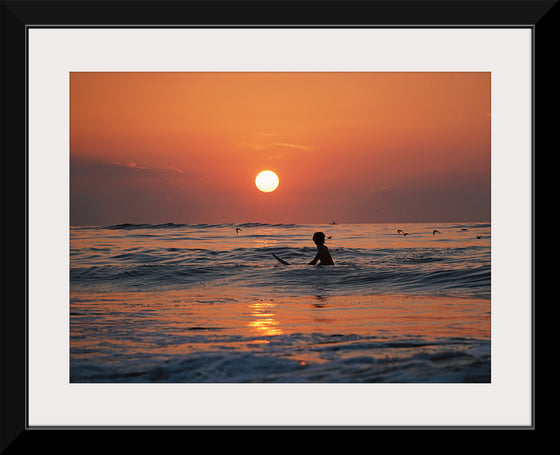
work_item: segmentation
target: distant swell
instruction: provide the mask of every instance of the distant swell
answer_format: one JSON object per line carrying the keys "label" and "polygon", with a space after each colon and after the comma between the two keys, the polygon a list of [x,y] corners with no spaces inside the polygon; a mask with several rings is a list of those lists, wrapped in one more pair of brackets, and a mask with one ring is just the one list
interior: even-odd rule
{"label": "distant swell", "polygon": [[207,285],[221,285],[228,283],[233,286],[262,287],[290,292],[309,292],[318,287],[325,291],[331,291],[341,294],[399,292],[423,293],[454,292],[472,292],[480,294],[488,293],[490,288],[490,266],[482,266],[474,268],[435,270],[414,270],[410,269],[384,270],[377,267],[362,265],[340,264],[330,269],[309,267],[303,265],[292,267],[280,267],[273,264],[241,263],[225,259],[218,268],[212,261],[195,263],[157,264],[147,261],[143,264],[111,265],[72,268],[70,275],[72,285],[76,288],[104,288],[111,290],[187,289],[194,286]]}
{"label": "distant swell", "polygon": [[100,229],[125,230],[144,229],[161,229],[184,228],[207,229],[230,227],[248,228],[261,227],[281,227],[286,228],[300,226],[296,224],[281,224],[259,223],[252,223],[244,223],[236,224],[232,223],[212,224],[208,224],[204,223],[200,224],[181,224],[173,223],[151,224],[142,224],[126,223],[104,226],[99,226]]}
{"label": "distant swell", "polygon": [[[490,295],[490,266],[489,225],[481,223],[438,225],[439,235],[432,234],[431,225],[411,225],[408,237],[397,235],[393,229],[383,225],[360,225],[338,226],[329,231],[328,245],[335,263],[335,267],[307,266],[317,251],[309,235],[317,226],[289,224],[246,223],[198,224],[140,224],[124,223],[100,227],[74,228],[72,232],[70,277],[72,290],[101,290],[109,292],[162,289],[190,289],[198,287],[249,288],[267,293],[303,294],[325,292],[345,294],[399,292],[413,293],[446,292],[482,295]],[[292,265],[283,266],[273,258],[272,252]],[[372,244],[361,240],[371,238]]]}

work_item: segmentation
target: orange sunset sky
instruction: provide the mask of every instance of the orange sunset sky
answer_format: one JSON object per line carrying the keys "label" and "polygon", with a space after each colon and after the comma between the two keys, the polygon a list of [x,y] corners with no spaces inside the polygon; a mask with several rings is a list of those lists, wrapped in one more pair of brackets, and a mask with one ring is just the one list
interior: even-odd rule
{"label": "orange sunset sky", "polygon": [[[405,222],[490,221],[490,72],[446,73],[111,73],[70,73],[70,221],[72,225],[101,225],[123,223],[238,223],[247,222],[286,223]],[[274,170],[281,181],[276,191],[261,193],[254,184],[257,173],[266,169]]]}

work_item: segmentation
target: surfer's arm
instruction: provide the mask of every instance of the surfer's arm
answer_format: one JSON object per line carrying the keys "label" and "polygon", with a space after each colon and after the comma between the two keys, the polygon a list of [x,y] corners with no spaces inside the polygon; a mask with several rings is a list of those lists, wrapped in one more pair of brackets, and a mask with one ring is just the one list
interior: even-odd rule
{"label": "surfer's arm", "polygon": [[319,265],[334,265],[334,263],[327,248],[324,246],[318,247],[318,251],[315,257],[308,265],[315,265],[319,260]]}

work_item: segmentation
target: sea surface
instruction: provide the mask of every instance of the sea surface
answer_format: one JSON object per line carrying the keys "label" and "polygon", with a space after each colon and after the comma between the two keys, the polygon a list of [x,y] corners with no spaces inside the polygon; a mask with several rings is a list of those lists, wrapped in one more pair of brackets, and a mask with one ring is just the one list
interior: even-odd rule
{"label": "sea surface", "polygon": [[[122,224],[106,226],[70,227],[70,382],[163,382],[167,383],[314,382],[348,383],[359,382],[424,383],[491,382],[490,354],[491,226],[488,222],[464,223],[346,224],[307,225],[246,223],[240,224]],[[311,238],[316,231],[324,231],[335,266],[309,266],[317,250]],[[279,264],[272,252],[291,264]]]}

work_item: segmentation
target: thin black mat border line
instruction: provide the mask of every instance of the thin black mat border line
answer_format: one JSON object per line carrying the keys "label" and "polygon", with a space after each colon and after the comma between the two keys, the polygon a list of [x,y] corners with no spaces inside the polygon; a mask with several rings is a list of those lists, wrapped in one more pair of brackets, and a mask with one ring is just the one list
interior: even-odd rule
{"label": "thin black mat border line", "polygon": [[203,25],[199,24],[187,24],[164,25],[120,24],[110,24],[108,25],[96,24],[66,25],[62,24],[25,24],[26,29],[34,28],[39,29],[158,29],[162,30],[167,29],[505,29],[534,28],[535,25],[530,23],[523,24],[523,23],[509,25],[499,24],[462,24],[452,25],[431,24],[421,25],[385,24],[381,25],[373,24],[346,25],[328,24],[273,24],[267,25],[241,24],[233,25],[207,24]]}
{"label": "thin black mat border line", "polygon": [[507,430],[519,430],[530,431],[534,430],[533,426],[502,426],[498,425],[492,426],[451,426],[442,425],[440,426],[420,425],[416,426],[405,425],[401,426],[389,425],[376,425],[372,426],[362,425],[299,425],[254,425],[250,426],[240,425],[224,425],[208,426],[210,425],[168,426],[140,425],[136,426],[125,425],[121,426],[112,426],[101,425],[97,426],[32,426],[25,430],[36,432],[49,431],[73,431],[73,432],[97,430],[104,431],[165,431],[174,432],[184,430],[196,430],[207,431],[218,430],[222,431],[258,430],[262,431],[273,430],[305,431],[312,430],[362,430],[360,431],[376,430],[401,431],[399,430],[418,431],[438,431],[442,430],[451,431],[463,430],[484,431]]}
{"label": "thin black mat border line", "polygon": [[[499,425],[491,426],[461,425],[441,426],[419,425],[372,425],[362,425],[346,426],[342,425],[306,426],[278,425],[261,426],[185,425],[172,425],[168,426],[146,425],[132,426],[128,425],[118,426],[92,425],[78,426],[29,426],[28,415],[29,394],[28,387],[28,343],[26,343],[26,375],[25,430],[94,430],[207,430],[323,430],[370,430],[374,429],[387,430],[456,430],[460,429],[479,430],[534,429],[534,398],[535,394],[534,385],[534,341],[531,347],[532,380],[531,385],[532,406],[531,411],[531,424],[526,426],[509,426]],[[535,71],[535,26],[519,25],[512,26],[474,25],[462,25],[457,27],[447,26],[434,27],[430,26],[412,26],[344,26],[314,25],[314,29],[352,29],[356,28],[369,29],[429,29],[433,28],[446,29],[530,29],[531,33],[531,134],[531,150],[532,176],[534,176],[534,129],[535,117],[534,113]],[[26,25],[26,32],[26,178],[26,189],[28,184],[28,60],[29,30],[34,28],[45,29],[121,29],[165,29],[169,28],[182,29],[203,29],[207,28],[222,29],[241,29],[245,28],[260,29],[276,28],[281,29],[303,29],[309,26],[253,26],[249,27],[241,26],[222,26],[218,25],[210,26],[178,26],[174,27],[160,26],[145,27],[141,26],[98,26],[86,25],[82,27],[71,26],[61,27],[54,25]],[[26,294],[26,342],[28,339],[28,302]],[[532,225],[534,225],[534,204],[531,208],[532,215]],[[534,299],[531,306],[532,315],[534,312]],[[534,190],[530,200],[534,202]],[[26,201],[28,204],[28,195],[26,191]],[[531,336],[534,337],[534,325]],[[534,263],[531,270],[534,274]],[[534,187],[534,178],[531,183]],[[26,241],[28,240],[26,229]],[[534,283],[534,275],[531,282]],[[534,324],[534,316],[531,323]]]}
{"label": "thin black mat border line", "polygon": [[[143,26],[139,25],[112,25],[108,26],[98,25],[70,26],[42,25],[26,25],[26,56],[25,63],[26,85],[25,101],[26,107],[26,189],[28,188],[28,114],[27,110],[28,102],[28,31],[33,28],[46,29],[60,28],[67,29],[161,29],[202,29],[206,28],[215,29],[303,29],[307,28],[320,29],[393,29],[428,29],[432,28],[443,29],[518,29],[531,28],[531,47],[532,51],[531,60],[531,83],[532,105],[534,109],[535,39],[535,26],[525,25],[461,25],[455,26],[439,25],[435,26],[425,25],[418,26],[364,25],[349,26],[335,25],[273,25],[269,26],[253,25],[232,25],[228,26],[214,25]],[[272,429],[295,430],[350,429],[362,430],[376,428],[387,430],[410,430],[445,429],[449,430],[464,429],[480,430],[497,429],[511,429],[511,426],[420,426],[342,426],[338,425],[316,426],[256,426],[252,427],[242,426],[105,426],[30,426],[28,420],[28,345],[26,342],[26,397],[25,402],[26,424],[25,430],[89,430],[93,429],[104,430],[171,430],[191,429],[200,430],[235,430],[258,429],[265,430]],[[532,128],[532,174],[534,177],[534,131],[535,121],[533,108],[531,119]],[[26,340],[28,340],[28,277],[26,273]],[[28,256],[28,222],[26,209],[26,259]],[[533,424],[526,427],[513,427],[523,429],[534,429],[534,404],[532,408],[532,420]],[[534,207],[532,203],[532,226],[534,226]],[[532,373],[534,376],[534,356],[532,354]],[[532,385],[532,397],[534,402],[535,389]],[[26,190],[26,206],[28,206],[28,194]],[[531,271],[534,279],[534,264]],[[534,304],[530,309],[534,314]],[[534,190],[531,197],[534,202]],[[534,343],[531,350],[534,354]],[[532,184],[534,189],[534,178]]]}

